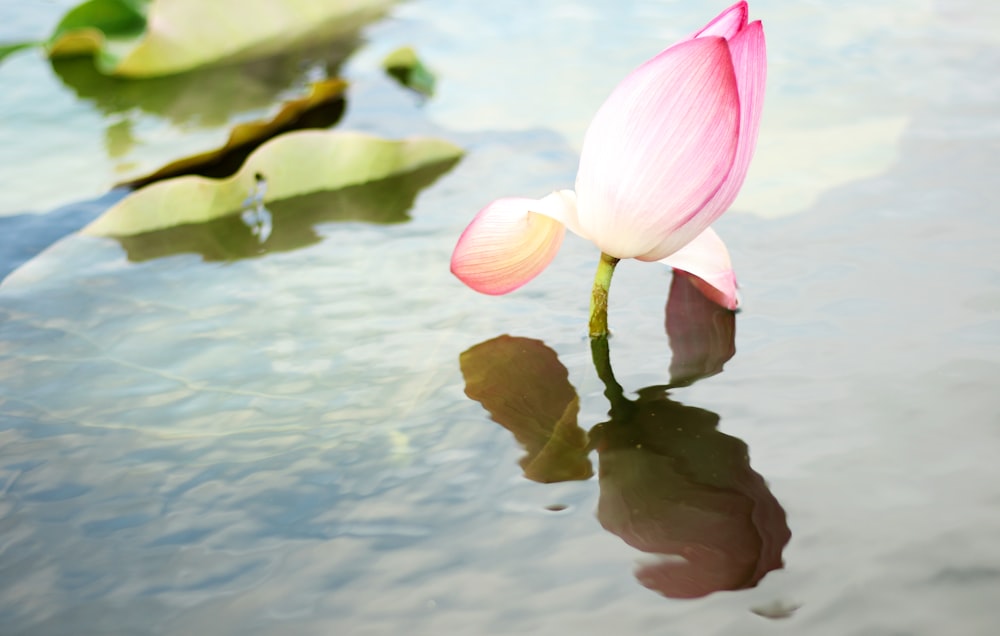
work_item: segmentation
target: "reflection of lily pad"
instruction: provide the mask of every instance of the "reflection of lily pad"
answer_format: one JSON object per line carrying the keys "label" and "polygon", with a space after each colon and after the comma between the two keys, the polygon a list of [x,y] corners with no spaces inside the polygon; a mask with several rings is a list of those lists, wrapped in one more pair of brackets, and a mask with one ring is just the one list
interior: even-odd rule
{"label": "reflection of lily pad", "polygon": [[134,193],[113,207],[84,230],[88,234],[111,236],[128,236],[186,224],[206,222],[240,211],[258,188],[258,175],[266,181],[266,189],[259,201],[265,204],[302,195],[347,187],[386,178],[433,164],[456,159],[462,154],[461,149],[449,142],[427,138],[389,140],[362,133],[335,131],[298,131],[271,139],[252,153],[238,172],[225,179],[212,179],[196,176],[186,176],[155,183]]}
{"label": "reflection of lily pad", "polygon": [[136,117],[136,110],[162,117],[174,123],[187,126],[210,127],[228,124],[232,115],[270,107],[286,91],[304,83],[306,77],[317,69],[326,77],[336,76],[344,59],[356,48],[358,41],[357,32],[352,33],[317,47],[295,48],[276,55],[232,65],[200,68],[179,75],[142,79],[123,79],[102,74],[91,59],[80,57],[52,59],[51,66],[57,77],[81,99],[92,102],[102,113]]}
{"label": "reflection of lily pad", "polygon": [[261,145],[268,139],[292,130],[311,128],[325,128],[334,124],[344,112],[343,94],[347,83],[337,78],[314,83],[307,96],[286,102],[275,116],[268,120],[243,123],[233,128],[225,146],[219,149],[174,161],[153,173],[119,185],[134,187],[141,187],[153,182],[185,174],[194,174],[218,178],[229,176],[236,172],[252,151]]}
{"label": "reflection of lily pad", "polygon": [[423,167],[408,173],[336,190],[313,193],[273,202],[260,212],[268,215],[269,229],[265,238],[241,216],[234,214],[201,224],[190,224],[118,238],[130,261],[143,261],[183,253],[197,253],[208,261],[232,260],[300,248],[319,242],[322,237],[314,230],[317,224],[329,222],[356,221],[387,224],[403,222],[409,219],[407,214],[419,192],[454,166],[456,160],[448,160]]}
{"label": "reflection of lily pad", "polygon": [[390,0],[332,0],[321,2],[308,0],[215,0],[88,0],[67,13],[50,40],[48,50],[52,57],[92,54],[102,72],[112,75],[135,78],[167,75],[222,62],[226,63],[267,56],[305,42],[323,41],[351,31],[380,15],[390,5]]}

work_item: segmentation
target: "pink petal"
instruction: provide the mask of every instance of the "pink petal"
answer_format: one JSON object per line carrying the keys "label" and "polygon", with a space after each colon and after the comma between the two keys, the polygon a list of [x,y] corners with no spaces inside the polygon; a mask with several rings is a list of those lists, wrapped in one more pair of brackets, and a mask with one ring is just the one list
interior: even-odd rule
{"label": "pink petal", "polygon": [[674,269],[677,276],[677,270],[692,275],[691,282],[708,298],[721,306],[734,311],[739,305],[736,280],[727,248],[719,236],[710,228],[708,228],[687,245],[670,256],[660,261]]}
{"label": "pink petal", "polygon": [[504,198],[493,202],[479,212],[460,237],[451,259],[451,272],[472,289],[486,294],[498,295],[510,292],[522,286],[536,276],[552,261],[562,242],[566,228],[560,218],[570,215],[572,199],[560,193],[554,193],[542,200],[522,198]]}
{"label": "pink petal", "polygon": [[764,36],[761,21],[754,21],[729,41],[740,97],[740,130],[735,159],[731,171],[720,188],[698,213],[675,228],[672,236],[657,248],[642,256],[641,260],[660,260],[673,252],[684,241],[688,241],[705,230],[727,210],[735,199],[744,181],[756,146],[763,104],[766,74],[766,53]]}
{"label": "pink petal", "polygon": [[699,31],[694,34],[691,38],[714,36],[730,39],[747,25],[749,9],[747,3],[741,0],[720,14]]}
{"label": "pink petal", "polygon": [[[585,232],[605,253],[622,259],[644,255],[667,240],[673,229],[694,217],[715,194],[731,170],[737,147],[739,124],[739,95],[729,47],[722,37],[703,37],[676,44],[634,71],[612,93],[594,117],[584,141],[576,183],[579,224]],[[676,243],[675,250],[693,238],[693,234]]]}
{"label": "pink petal", "polygon": [[731,205],[742,186],[756,147],[763,105],[766,79],[766,45],[761,21],[754,21],[729,41],[738,86],[741,111],[739,141],[733,167],[726,181],[700,215],[713,221]]}

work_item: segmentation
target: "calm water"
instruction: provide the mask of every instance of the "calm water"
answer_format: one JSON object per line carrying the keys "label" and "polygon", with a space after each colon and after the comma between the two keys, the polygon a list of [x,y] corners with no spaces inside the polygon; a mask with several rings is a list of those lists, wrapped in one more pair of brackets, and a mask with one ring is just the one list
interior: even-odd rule
{"label": "calm water", "polygon": [[[988,635],[1000,632],[1000,396],[1000,236],[995,179],[1000,147],[1000,10],[977,2],[755,2],[752,13],[765,21],[772,64],[760,149],[743,196],[720,224],[741,277],[745,305],[734,321],[701,307],[655,264],[622,263],[612,291],[610,351],[594,355],[584,333],[589,287],[597,255],[590,244],[569,238],[552,267],[528,287],[506,298],[478,297],[446,272],[455,239],[480,205],[503,193],[535,196],[572,183],[581,135],[601,98],[627,71],[722,8],[694,2],[512,2],[490,7],[451,0],[413,0],[367,30],[342,70],[353,82],[342,127],[392,134],[436,133],[468,148],[463,161],[417,194],[384,183],[394,223],[336,222],[336,215],[274,214],[275,231],[294,238],[277,246],[208,255],[196,239],[172,250],[69,235],[119,195],[89,203],[122,175],[225,137],[226,125],[258,115],[313,71],[292,59],[246,75],[260,80],[238,108],[197,83],[166,87],[180,98],[169,109],[118,89],[89,95],[31,53],[0,65],[0,162],[6,176],[0,213],[0,263],[6,272],[28,259],[0,285],[0,634],[671,634]],[[377,61],[401,44],[413,44],[439,75],[440,94],[423,105],[381,75]],[[67,3],[4,3],[3,38],[44,34]]]}

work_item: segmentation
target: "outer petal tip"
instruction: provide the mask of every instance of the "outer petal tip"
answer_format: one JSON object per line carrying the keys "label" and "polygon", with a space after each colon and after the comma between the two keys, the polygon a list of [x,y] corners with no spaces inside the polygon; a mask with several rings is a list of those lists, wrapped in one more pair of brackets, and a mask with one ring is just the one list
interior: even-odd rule
{"label": "outer petal tip", "polygon": [[[675,44],[637,69],[617,86],[595,115],[585,136],[576,182],[580,225],[604,253],[620,258],[638,257],[659,246],[665,257],[690,240],[714,219],[701,220],[701,210],[725,182],[734,163],[739,135],[740,102],[730,49],[722,37],[704,37]],[[698,219],[698,227],[684,230],[693,217]]]}
{"label": "outer petal tip", "polygon": [[746,0],[741,0],[720,14],[694,35],[693,37],[719,36],[728,40],[741,31],[747,24],[749,12],[749,8]]}
{"label": "outer petal tip", "polygon": [[478,213],[460,237],[451,258],[451,272],[469,287],[481,293],[493,295],[506,294],[524,285],[541,272],[551,261],[559,249],[565,233],[565,226],[549,216],[534,212],[531,208],[539,208],[540,201],[523,198],[505,198],[493,202]]}

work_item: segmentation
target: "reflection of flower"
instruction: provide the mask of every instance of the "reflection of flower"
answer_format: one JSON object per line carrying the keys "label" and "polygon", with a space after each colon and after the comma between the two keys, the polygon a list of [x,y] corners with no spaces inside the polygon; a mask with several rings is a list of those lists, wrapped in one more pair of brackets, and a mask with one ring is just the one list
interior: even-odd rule
{"label": "reflection of flower", "polygon": [[[741,0],[693,35],[668,48],[632,72],[614,90],[592,120],[584,140],[575,191],[558,191],[543,199],[505,198],[491,203],[476,215],[457,243],[451,262],[452,273],[473,289],[488,294],[505,294],[527,283],[551,262],[563,239],[566,228],[598,245],[607,268],[599,269],[594,292],[595,302],[602,289],[604,301],[614,265],[622,258],[659,261],[698,276],[713,301],[733,310],[737,304],[735,279],[724,244],[709,227],[732,203],[743,183],[755,147],[762,106],[766,69],[764,36],[761,22],[748,23],[748,5]],[[606,335],[606,324],[596,332],[592,308],[591,336]]]}
{"label": "reflection of flower", "polygon": [[482,403],[496,421],[512,432],[528,453],[520,462],[527,478],[542,482],[588,479],[593,472],[587,456],[589,449],[598,450],[600,496],[597,515],[603,527],[637,549],[655,555],[655,561],[640,566],[635,574],[643,585],[673,598],[696,598],[716,591],[748,588],[756,585],[767,572],[782,567],[781,553],[790,536],[783,509],[750,465],[746,444],[717,430],[719,415],[672,401],[666,391],[718,372],[733,353],[734,323],[732,314],[712,304],[694,290],[686,276],[675,274],[667,309],[666,324],[674,354],[671,385],[641,389],[636,399],[626,398],[611,369],[607,338],[591,341],[594,363],[610,404],[609,421],[596,425],[587,434],[577,425],[578,397],[555,353],[539,340],[502,336],[469,348],[460,358],[468,396]]}
{"label": "reflection of flower", "polygon": [[640,566],[636,575],[642,584],[671,598],[695,598],[720,590],[744,589],[756,585],[767,572],[782,567],[781,552],[790,537],[783,510],[759,474],[751,469],[745,443],[717,430],[718,415],[674,402],[662,390],[651,388],[639,392],[639,398],[613,413],[611,421],[598,425],[591,433],[599,454],[600,496],[597,515],[603,527],[641,551],[657,555],[656,561]]}
{"label": "reflection of flower", "polygon": [[669,294],[665,325],[673,355],[670,367],[671,386],[677,387],[689,384],[699,379],[710,377],[722,371],[724,365],[735,353],[735,314],[711,302],[697,290],[699,279],[675,271]]}

